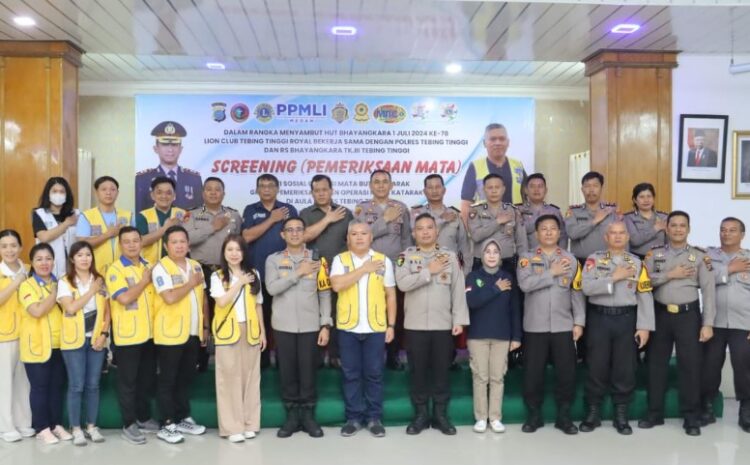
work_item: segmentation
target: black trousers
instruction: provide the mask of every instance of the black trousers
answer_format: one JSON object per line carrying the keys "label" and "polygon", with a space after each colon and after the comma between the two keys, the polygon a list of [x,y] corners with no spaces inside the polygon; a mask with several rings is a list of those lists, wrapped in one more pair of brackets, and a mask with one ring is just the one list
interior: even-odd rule
{"label": "black trousers", "polygon": [[687,424],[697,424],[700,401],[700,375],[702,348],[699,339],[701,324],[701,316],[698,310],[675,314],[668,313],[657,304],[655,312],[655,331],[651,335],[648,345],[647,354],[648,380],[648,397],[649,413],[660,418],[664,416],[664,398],[668,383],[668,367],[674,345],[676,350],[680,409]]}
{"label": "black trousers", "polygon": [[162,423],[166,424],[179,422],[190,415],[190,389],[197,372],[196,368],[200,346],[200,342],[198,336],[190,336],[185,344],[171,346],[161,345],[157,347],[159,370],[157,386],[157,397]]}
{"label": "black trousers", "polygon": [[729,348],[730,360],[733,369],[735,393],[738,401],[745,401],[750,400],[750,342],[747,337],[750,331],[742,329],[713,328],[713,338],[703,344],[703,356],[701,372],[701,400],[712,402],[718,394],[721,381],[721,372],[726,356],[726,349]]}
{"label": "black trousers", "polygon": [[635,310],[628,313],[617,315],[607,315],[591,308],[587,314],[587,322],[586,359],[588,366],[588,374],[586,382],[584,398],[588,405],[600,405],[605,394],[611,389],[611,396],[614,404],[626,404],[631,401],[636,384],[637,345],[634,339],[637,315]]}
{"label": "black trousers", "polygon": [[[206,288],[205,294],[208,302],[208,325],[213,320],[215,305],[215,300],[210,296],[211,279],[212,273],[221,268],[214,265],[201,265],[202,270],[204,277]],[[199,371],[205,371],[208,366],[210,355],[208,346],[200,346],[198,360]]]}
{"label": "black trousers", "polygon": [[326,347],[330,360],[336,358],[336,359],[340,358],[339,350],[338,345],[338,339],[337,330],[335,322],[336,322],[337,308],[338,294],[331,290],[331,313],[332,319],[334,323],[329,330],[329,339],[328,344]]}
{"label": "black trousers", "polygon": [[450,369],[453,358],[453,338],[450,330],[423,331],[415,330],[405,330],[406,343],[409,362],[411,400],[416,405],[426,405],[431,396],[436,405],[446,405],[450,398],[450,381],[449,377]]}
{"label": "black trousers", "polygon": [[149,398],[153,395],[156,384],[156,362],[154,343],[150,340],[141,344],[122,346],[116,346],[116,353],[118,358],[117,375],[117,393],[123,424],[126,428],[137,420],[142,422],[151,418]]}
{"label": "black trousers", "polygon": [[261,369],[270,366],[270,353],[272,349],[275,349],[275,345],[274,332],[271,325],[272,311],[272,304],[273,298],[267,291],[265,286],[262,286],[263,301],[262,306],[264,329],[267,339],[267,347],[261,354]]}
{"label": "black trousers", "polygon": [[554,393],[557,405],[569,405],[574,401],[576,374],[576,359],[575,344],[573,340],[572,331],[553,333],[536,333],[526,332],[524,336],[525,345],[524,358],[524,385],[523,392],[525,403],[532,408],[541,408],[544,396],[544,377],[547,363],[551,360],[555,371],[555,384]]}
{"label": "black trousers", "polygon": [[319,362],[319,350],[317,344],[318,332],[295,333],[274,331],[281,388],[281,396],[284,403],[314,404],[317,400],[316,379],[317,369]]}
{"label": "black trousers", "polygon": [[[396,363],[398,360],[398,356],[400,351],[404,345],[405,332],[404,327],[404,293],[396,287],[397,314],[394,329],[394,337],[392,341],[386,344],[386,356],[389,363]],[[407,350],[407,359],[409,356]]]}

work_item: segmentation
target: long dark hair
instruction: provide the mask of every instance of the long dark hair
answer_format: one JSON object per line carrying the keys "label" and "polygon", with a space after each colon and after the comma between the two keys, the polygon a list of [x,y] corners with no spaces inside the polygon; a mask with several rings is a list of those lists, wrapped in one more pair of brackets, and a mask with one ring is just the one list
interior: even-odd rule
{"label": "long dark hair", "polygon": [[51,177],[46,182],[39,200],[38,208],[42,208],[46,210],[50,210],[51,202],[49,198],[49,194],[53,186],[58,184],[63,186],[66,192],[66,199],[64,203],[61,207],[60,214],[63,218],[67,218],[73,214],[74,198],[73,192],[67,180],[62,177]]}
{"label": "long dark hair", "polygon": [[247,244],[241,235],[231,234],[224,241],[221,248],[220,267],[222,274],[222,280],[225,286],[229,286],[231,281],[229,265],[225,257],[225,251],[228,244],[233,242],[239,245],[243,254],[243,258],[240,264],[241,270],[246,273],[251,273],[255,274],[256,278],[251,285],[251,294],[256,295],[260,292],[261,284],[255,269],[250,266],[249,254]]}
{"label": "long dark hair", "polygon": [[92,246],[88,243],[84,241],[76,241],[71,247],[69,251],[66,266],[66,278],[69,284],[73,287],[78,287],[75,285],[76,271],[73,259],[75,255],[83,249],[88,249],[91,254],[91,263],[89,272],[91,273],[94,279],[103,278],[96,268],[95,255]]}
{"label": "long dark hair", "polygon": [[33,276],[34,272],[33,264],[33,260],[36,254],[40,252],[45,250],[49,252],[54,260],[55,256],[54,249],[47,243],[37,243],[30,249],[29,254],[30,269],[28,275],[29,277]]}

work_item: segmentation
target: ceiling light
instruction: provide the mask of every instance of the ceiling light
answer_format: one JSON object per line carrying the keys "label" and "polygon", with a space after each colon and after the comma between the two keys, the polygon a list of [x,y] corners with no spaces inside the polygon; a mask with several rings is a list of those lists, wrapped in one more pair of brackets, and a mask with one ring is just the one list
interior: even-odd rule
{"label": "ceiling light", "polygon": [[628,34],[633,33],[639,30],[641,26],[637,24],[631,24],[623,23],[617,25],[611,29],[611,33],[624,34]]}
{"label": "ceiling light", "polygon": [[209,62],[205,64],[207,68],[213,70],[225,70],[226,66],[222,63],[218,62]]}
{"label": "ceiling light", "polygon": [[36,21],[32,18],[27,16],[18,16],[13,19],[14,23],[19,26],[24,27],[29,27],[34,26],[36,25]]}
{"label": "ceiling light", "polygon": [[453,74],[457,74],[461,72],[462,71],[462,67],[460,64],[456,63],[451,63],[447,65],[446,64],[445,71],[446,73]]}
{"label": "ceiling light", "polygon": [[357,29],[352,26],[335,26],[331,28],[331,34],[339,36],[353,36],[357,34]]}

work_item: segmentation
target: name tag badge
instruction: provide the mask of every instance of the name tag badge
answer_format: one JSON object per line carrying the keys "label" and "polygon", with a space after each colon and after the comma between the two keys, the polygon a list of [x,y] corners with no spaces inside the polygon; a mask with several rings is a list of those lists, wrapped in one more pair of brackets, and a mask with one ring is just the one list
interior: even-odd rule
{"label": "name tag badge", "polygon": [[98,236],[102,234],[102,227],[97,225],[96,226],[92,225],[91,228],[91,235],[94,236]]}

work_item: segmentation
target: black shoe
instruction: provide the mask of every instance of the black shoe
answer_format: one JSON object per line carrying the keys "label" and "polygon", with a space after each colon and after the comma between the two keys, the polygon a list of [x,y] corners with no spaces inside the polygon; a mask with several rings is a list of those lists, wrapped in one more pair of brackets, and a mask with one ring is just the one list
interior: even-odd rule
{"label": "black shoe", "polygon": [[594,431],[597,427],[601,426],[601,411],[599,405],[589,405],[586,417],[580,424],[579,429],[582,432],[590,432]]}
{"label": "black shoe", "polygon": [[446,409],[446,405],[442,404],[435,404],[433,408],[433,416],[431,424],[434,429],[438,429],[442,433],[446,435],[456,435],[456,429],[451,423],[447,416]]}
{"label": "black shoe", "polygon": [[544,426],[542,416],[539,408],[533,407],[528,407],[528,413],[526,421],[522,427],[522,432],[529,433],[533,433],[538,429]]}
{"label": "black shoe", "polygon": [[615,404],[615,413],[613,423],[613,425],[619,434],[626,435],[631,435],[633,431],[631,427],[628,422],[628,404]]}
{"label": "black shoe", "polygon": [[644,429],[648,429],[652,428],[656,426],[664,425],[664,418],[660,416],[657,416],[653,414],[647,414],[646,418],[639,420],[638,424],[638,428]]}
{"label": "black shoe", "polygon": [[314,418],[314,404],[305,404],[300,407],[300,420],[299,420],[302,430],[306,432],[310,437],[317,438],[322,437],[324,434],[321,428]]}
{"label": "black shoe", "polygon": [[713,403],[710,401],[704,401],[701,406],[700,421],[701,426],[706,426],[712,424],[716,422],[716,418],[714,412]]}
{"label": "black shoe", "polygon": [[742,400],[740,404],[738,423],[744,432],[750,433],[750,400]]}
{"label": "black shoe", "polygon": [[686,426],[688,425],[684,426],[685,433],[690,436],[700,436],[701,434],[700,427],[699,427],[695,425]]}
{"label": "black shoe", "polygon": [[369,422],[367,426],[368,431],[370,432],[372,436],[377,437],[384,437],[386,432],[384,427],[381,421],[377,419],[374,419]]}
{"label": "black shoe", "polygon": [[287,414],[285,422],[277,432],[277,437],[282,438],[287,438],[301,429],[300,419],[299,406],[295,404],[285,404]]}
{"label": "black shoe", "polygon": [[573,435],[578,434],[579,430],[574,424],[571,419],[570,412],[570,404],[560,404],[558,407],[558,411],[557,418],[555,424],[555,428],[560,430],[568,435]]}
{"label": "black shoe", "polygon": [[415,405],[415,416],[408,426],[407,425],[406,433],[410,435],[417,435],[430,426],[430,420],[427,407],[425,404]]}
{"label": "black shoe", "polygon": [[341,436],[348,437],[355,435],[358,431],[362,429],[363,427],[358,421],[354,420],[348,420],[345,424],[340,431]]}

